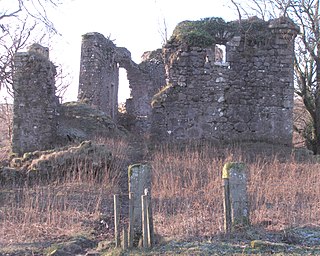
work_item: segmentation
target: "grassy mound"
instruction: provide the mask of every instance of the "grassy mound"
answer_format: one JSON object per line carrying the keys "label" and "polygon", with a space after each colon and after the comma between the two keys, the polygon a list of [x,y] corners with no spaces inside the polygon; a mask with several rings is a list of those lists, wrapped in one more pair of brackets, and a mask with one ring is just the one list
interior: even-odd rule
{"label": "grassy mound", "polygon": [[61,105],[59,120],[59,125],[58,134],[62,142],[68,141],[79,141],[91,139],[95,137],[114,138],[119,138],[127,136],[127,131],[122,127],[116,124],[107,114],[102,111],[95,109],[88,105],[84,103],[78,102],[69,102]]}

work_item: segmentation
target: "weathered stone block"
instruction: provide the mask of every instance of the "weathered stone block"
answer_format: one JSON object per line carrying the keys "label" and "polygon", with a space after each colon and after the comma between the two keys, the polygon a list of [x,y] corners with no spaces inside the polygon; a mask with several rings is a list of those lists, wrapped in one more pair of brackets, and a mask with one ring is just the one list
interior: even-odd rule
{"label": "weathered stone block", "polygon": [[247,190],[247,169],[245,164],[236,162],[225,163],[223,170],[222,178],[228,180],[229,186],[230,203],[231,215],[232,229],[242,228],[248,226],[250,222],[249,219],[249,210]]}
{"label": "weathered stone block", "polygon": [[141,208],[141,196],[146,194],[144,193],[147,192],[150,196],[151,198],[151,183],[152,179],[151,172],[151,168],[149,165],[145,164],[133,164],[135,165],[130,165],[128,168],[129,190],[130,193],[134,193],[134,232],[141,235],[142,233],[142,224],[141,219],[142,221]]}

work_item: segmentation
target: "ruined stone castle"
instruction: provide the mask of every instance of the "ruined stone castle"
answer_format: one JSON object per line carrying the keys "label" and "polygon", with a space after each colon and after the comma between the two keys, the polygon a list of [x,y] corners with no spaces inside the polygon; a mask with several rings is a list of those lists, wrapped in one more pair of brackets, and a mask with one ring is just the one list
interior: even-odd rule
{"label": "ruined stone castle", "polygon": [[[83,34],[81,56],[78,101],[110,116],[114,123],[125,125],[127,129],[147,136],[154,142],[201,140],[232,142],[236,141],[263,142],[291,145],[292,141],[294,87],[293,82],[294,41],[299,29],[287,18],[264,21],[254,18],[242,21],[226,22],[219,18],[209,18],[198,21],[186,21],[178,24],[171,38],[161,49],[144,53],[141,64],[136,64],[131,58],[131,54],[126,48],[118,47],[110,40],[98,33]],[[65,126],[66,119],[61,119],[61,106],[56,97],[54,84],[55,68],[48,58],[48,49],[35,44],[27,53],[18,53],[15,58],[14,87],[14,109],[13,152],[22,153],[34,150],[54,147],[57,136],[63,140],[62,136],[75,137],[81,133],[81,129],[72,129],[71,125],[61,133],[61,127]],[[126,102],[126,114],[118,114],[119,67],[126,69],[132,95]],[[122,121],[129,117],[130,122]],[[73,134],[68,134],[71,129]]]}

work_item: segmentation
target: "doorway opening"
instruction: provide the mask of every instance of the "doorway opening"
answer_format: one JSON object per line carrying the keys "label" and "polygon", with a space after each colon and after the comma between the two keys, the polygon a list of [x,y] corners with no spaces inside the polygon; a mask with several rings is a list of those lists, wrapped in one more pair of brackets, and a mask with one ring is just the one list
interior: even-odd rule
{"label": "doorway opening", "polygon": [[119,112],[124,113],[126,113],[126,101],[131,98],[131,89],[129,85],[129,81],[127,77],[127,72],[125,68],[119,68],[119,78],[118,97],[118,106]]}

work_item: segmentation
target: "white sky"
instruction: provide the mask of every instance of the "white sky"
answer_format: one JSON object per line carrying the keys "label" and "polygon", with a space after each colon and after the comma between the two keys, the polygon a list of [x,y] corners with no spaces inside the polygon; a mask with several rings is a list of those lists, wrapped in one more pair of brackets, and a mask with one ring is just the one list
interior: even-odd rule
{"label": "white sky", "polygon": [[[159,30],[163,30],[163,20],[165,19],[168,30],[168,37],[170,37],[175,26],[180,22],[186,20],[196,20],[208,17],[221,17],[227,20],[237,19],[237,15],[229,0],[118,0],[67,0],[55,10],[47,10],[50,20],[52,20],[61,36],[52,41],[50,47],[50,56],[56,65],[61,64],[65,70],[71,73],[72,82],[64,97],[65,101],[76,100],[78,89],[78,79],[80,66],[81,36],[88,32],[99,32],[113,40],[116,45],[121,47],[125,47],[131,52],[133,60],[137,63],[140,63],[140,58],[145,51],[154,50],[161,47],[162,39]],[[119,102],[124,101],[129,95],[127,83],[124,70],[120,74]]]}

